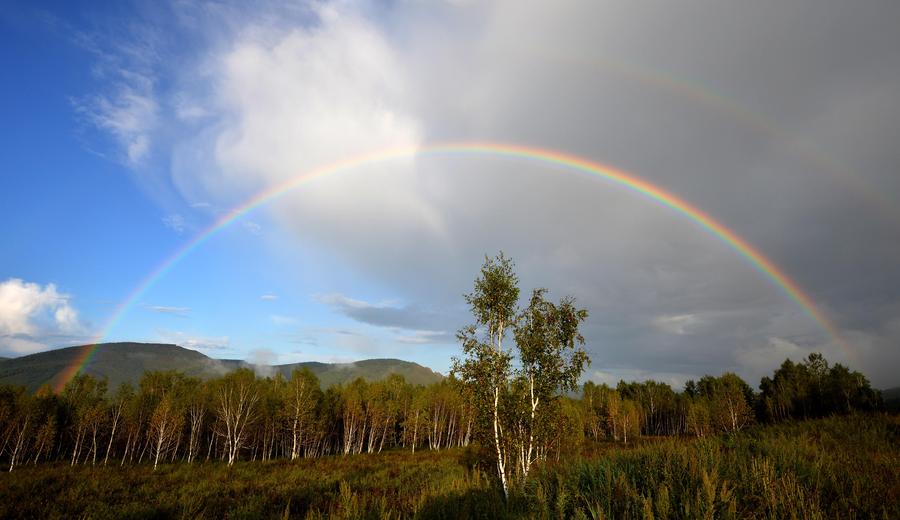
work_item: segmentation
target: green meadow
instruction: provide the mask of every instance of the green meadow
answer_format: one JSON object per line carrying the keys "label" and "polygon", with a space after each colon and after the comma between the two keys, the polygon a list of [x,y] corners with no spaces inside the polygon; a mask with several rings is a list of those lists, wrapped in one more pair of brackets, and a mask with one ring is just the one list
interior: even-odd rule
{"label": "green meadow", "polygon": [[900,518],[900,416],[883,414],[856,414],[847,416],[755,426],[734,434],[703,438],[645,438],[626,447],[619,443],[595,442],[585,444],[583,455],[546,464],[505,500],[492,481],[490,460],[473,448],[442,450],[400,451],[265,462],[162,464],[155,472],[151,465],[71,465],[64,463],[26,465],[0,476],[0,518],[635,518]]}

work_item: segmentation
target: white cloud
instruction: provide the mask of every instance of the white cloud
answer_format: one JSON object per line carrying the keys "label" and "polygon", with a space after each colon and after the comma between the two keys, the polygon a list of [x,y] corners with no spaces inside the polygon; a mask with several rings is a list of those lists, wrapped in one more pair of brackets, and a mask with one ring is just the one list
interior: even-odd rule
{"label": "white cloud", "polygon": [[75,42],[94,56],[96,60],[92,68],[93,75],[104,84],[101,91],[91,96],[73,99],[74,108],[89,123],[106,132],[114,138],[121,149],[124,162],[133,167],[139,167],[150,154],[153,134],[158,130],[161,109],[156,92],[156,77],[159,54],[156,49],[160,44],[160,33],[149,26],[131,23],[127,27],[128,34],[116,33],[117,28],[106,34],[78,32],[74,36]]}
{"label": "white cloud", "polygon": [[203,119],[213,115],[211,111],[195,100],[190,100],[183,96],[179,96],[175,102],[175,115],[180,121],[187,122],[191,122]]}
{"label": "white cloud", "polygon": [[[277,185],[317,167],[393,147],[416,145],[424,139],[412,103],[413,95],[403,56],[379,27],[348,6],[321,3],[312,8],[315,20],[286,27],[267,18],[255,19],[238,32],[227,47],[212,49],[203,61],[210,78],[201,85],[186,81],[186,88],[206,91],[215,116],[174,147],[173,181],[185,194],[192,193],[199,197],[220,198]],[[411,158],[360,167],[353,175],[320,178],[270,204],[276,223],[317,241],[352,240],[370,244],[381,241],[374,229],[396,229],[433,243],[443,237],[443,222],[439,213],[424,197]],[[249,231],[259,231],[253,223],[247,223]]]}
{"label": "white cloud", "polygon": [[258,223],[250,221],[245,221],[241,223],[243,227],[252,234],[257,236],[261,234],[262,228]]}
{"label": "white cloud", "polygon": [[270,319],[275,325],[282,326],[296,325],[299,321],[295,318],[290,316],[276,315],[271,315]]}
{"label": "white cloud", "polygon": [[0,336],[0,345],[9,353],[16,355],[27,355],[46,350],[50,345],[22,337],[6,337]]}
{"label": "white cloud", "polygon": [[419,140],[415,122],[405,110],[405,73],[394,51],[377,28],[351,12],[342,12],[323,3],[318,11],[321,23],[309,28],[296,27],[279,35],[248,34],[237,42],[228,53],[219,58],[220,106],[229,112],[235,125],[226,127],[218,137],[216,151],[221,167],[240,173],[266,176],[272,180],[295,175],[310,167],[389,146],[414,144]]}
{"label": "white cloud", "polygon": [[176,331],[165,329],[158,329],[157,334],[159,341],[169,343],[176,344],[183,347],[203,352],[207,354],[218,352],[232,350],[230,346],[230,341],[228,336],[211,337],[194,335],[180,331]]}
{"label": "white cloud", "polygon": [[156,122],[158,111],[158,106],[150,91],[141,92],[138,88],[128,85],[120,85],[115,91],[84,100],[74,100],[77,111],[85,116],[93,124],[99,128],[107,131],[115,137],[125,152],[124,156],[128,164],[136,166],[149,154],[151,145],[151,133]]}
{"label": "white cloud", "polygon": [[79,322],[77,311],[71,306],[69,295],[58,292],[55,285],[51,283],[44,286],[14,278],[10,278],[0,284],[0,348],[16,354],[28,354],[49,348],[48,342],[54,338],[70,338],[84,333],[82,326]]}
{"label": "white cloud", "polygon": [[261,296],[260,295],[260,300],[267,301],[274,301],[278,299],[277,295],[273,293],[268,293]]}
{"label": "white cloud", "polygon": [[171,314],[181,316],[185,316],[192,310],[188,307],[167,306],[157,305],[148,305],[144,307],[154,312],[165,314]]}
{"label": "white cloud", "polygon": [[186,223],[185,219],[182,215],[178,214],[171,214],[162,218],[162,221],[165,227],[171,229],[177,233],[180,234],[184,232],[186,228]]}
{"label": "white cloud", "polygon": [[401,330],[393,337],[398,343],[421,345],[427,344],[450,343],[454,343],[456,340],[454,336],[450,335],[445,331],[417,330]]}
{"label": "white cloud", "polygon": [[684,314],[682,315],[667,315],[659,316],[653,320],[653,325],[662,331],[672,334],[679,335],[689,334],[693,327],[700,323],[699,315],[691,314]]}
{"label": "white cloud", "polygon": [[352,363],[358,360],[359,358],[329,354],[322,354],[315,352],[294,351],[286,353],[280,355],[280,359],[283,363],[288,364],[306,362],[339,363]]}

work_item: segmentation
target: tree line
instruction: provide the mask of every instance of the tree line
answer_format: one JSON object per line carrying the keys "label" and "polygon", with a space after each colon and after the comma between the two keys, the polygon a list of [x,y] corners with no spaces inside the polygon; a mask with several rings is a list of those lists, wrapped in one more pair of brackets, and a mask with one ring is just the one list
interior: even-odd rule
{"label": "tree line", "polygon": [[830,366],[821,353],[813,353],[798,364],[787,358],[771,377],[763,377],[757,393],[739,376],[730,372],[717,377],[707,375],[697,381],[687,381],[682,391],[676,391],[668,384],[655,381],[631,382],[620,381],[615,388],[590,382],[584,383],[581,403],[586,425],[585,434],[591,438],[627,441],[629,436],[705,436],[739,431],[753,423],[770,423],[787,420],[804,419],[880,409],[882,405],[880,393],[872,388],[866,376],[839,363]]}
{"label": "tree line", "polygon": [[[45,386],[32,395],[22,387],[0,386],[0,455],[11,471],[17,465],[61,460],[71,464],[151,464],[185,462],[291,459],[374,452],[387,449],[430,450],[467,446],[477,438],[479,400],[470,386],[453,376],[427,386],[409,384],[399,374],[373,383],[361,379],[321,390],[317,377],[307,369],[294,371],[291,377],[260,377],[244,368],[218,378],[204,381],[174,372],[145,372],[137,388],[127,383],[109,392],[105,381],[86,374],[76,375],[58,395]],[[879,408],[881,398],[863,375],[838,364],[832,366],[818,353],[797,364],[787,359],[772,376],[763,378],[758,393],[734,373],[687,382],[682,392],[658,381],[620,382],[616,387],[588,382],[581,385],[579,398],[560,391],[543,401],[541,396],[553,394],[542,387],[533,395],[527,378],[516,381],[498,391],[498,437],[509,462],[524,474],[530,462],[576,453],[586,439],[627,443],[640,436],[704,436],[740,430],[752,423],[810,418]],[[494,448],[492,399],[487,400],[488,439],[481,444]],[[549,411],[534,418],[544,424],[531,428],[531,416],[543,407]],[[513,399],[516,395],[528,396],[517,406]]]}
{"label": "tree line", "polygon": [[587,439],[627,443],[641,436],[706,436],[739,431],[752,423],[801,419],[880,408],[882,399],[863,375],[840,364],[830,365],[821,354],[812,354],[800,364],[787,360],[769,377],[763,377],[757,393],[734,372],[687,382],[680,392],[658,381],[621,382],[615,387],[589,382],[576,386],[588,361],[579,327],[588,315],[569,296],[552,303],[545,288],[534,290],[524,309],[518,309],[519,289],[512,262],[501,254],[485,261],[472,293],[466,296],[476,322],[457,333],[463,352],[447,378],[427,386],[413,385],[397,374],[373,383],[361,379],[324,389],[309,369],[296,370],[289,376],[260,377],[247,368],[202,381],[174,371],[145,373],[136,387],[125,383],[115,390],[88,374],[77,374],[58,395],[47,386],[32,394],[20,387],[0,386],[0,458],[11,471],[18,465],[65,461],[69,464],[148,464],[220,461],[290,459],[380,452],[388,449],[437,450],[478,444],[504,490],[525,480],[534,464],[580,454]]}
{"label": "tree line", "polygon": [[393,448],[434,450],[469,445],[472,429],[472,407],[464,401],[457,381],[451,377],[428,386],[412,385],[397,374],[373,383],[361,379],[322,390],[317,377],[307,369],[293,371],[290,378],[279,376],[261,378],[249,369],[241,369],[215,379],[201,380],[173,371],[146,371],[136,388],[127,383],[110,392],[105,381],[83,373],[75,376],[58,395],[45,386],[32,395],[22,387],[0,386],[0,452],[11,469],[22,464],[64,460],[71,464],[150,464],[220,460],[230,465],[239,460],[295,459],[341,454],[371,453]]}

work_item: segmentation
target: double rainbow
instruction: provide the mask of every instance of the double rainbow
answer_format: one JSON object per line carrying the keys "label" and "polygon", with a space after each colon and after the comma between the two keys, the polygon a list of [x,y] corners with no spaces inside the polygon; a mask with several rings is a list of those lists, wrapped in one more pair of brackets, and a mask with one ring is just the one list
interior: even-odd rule
{"label": "double rainbow", "polygon": [[97,345],[130,307],[158,280],[183,258],[217,233],[250,212],[315,179],[393,160],[421,155],[464,155],[502,157],[533,161],[600,178],[646,197],[683,215],[728,245],[795,302],[840,346],[849,358],[853,357],[851,349],[835,326],[815,304],[811,297],[769,259],[740,236],[697,207],[662,188],[632,174],[573,155],[554,150],[500,143],[478,142],[462,142],[398,147],[331,163],[301,174],[261,192],[224,214],[178,249],[143,279],[112,313],[106,324],[90,345],[80,351],[75,360],[54,378],[53,387],[58,392],[91,360]]}

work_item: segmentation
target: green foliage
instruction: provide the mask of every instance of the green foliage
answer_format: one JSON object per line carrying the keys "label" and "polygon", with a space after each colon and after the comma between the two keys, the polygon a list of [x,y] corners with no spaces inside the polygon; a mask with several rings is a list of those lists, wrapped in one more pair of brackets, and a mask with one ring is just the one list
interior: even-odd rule
{"label": "green foliage", "polygon": [[839,363],[829,368],[827,360],[819,353],[812,353],[803,363],[797,363],[787,360],[775,372],[772,378],[764,377],[760,384],[761,393],[757,407],[757,415],[763,420],[774,421],[795,418],[821,417],[834,413],[847,413],[857,410],[871,410],[881,408],[881,395],[871,388],[869,381],[864,375],[856,371],[852,371]]}
{"label": "green foliage", "polygon": [[[509,498],[509,487],[524,484],[534,463],[544,461],[553,453],[559,458],[563,440],[580,428],[581,420],[570,421],[571,415],[563,415],[559,400],[563,392],[574,390],[589,359],[581,346],[585,341],[578,329],[587,316],[587,310],[576,308],[574,299],[566,296],[557,305],[546,299],[547,289],[534,289],[527,307],[519,314],[517,310],[518,280],[511,261],[501,252],[495,259],[487,258],[474,285],[474,292],[466,296],[476,323],[462,329],[458,333],[464,356],[453,361],[453,373],[459,376],[474,404],[478,439],[483,444],[493,444],[497,474],[504,497]],[[503,349],[503,339],[509,327],[514,331],[515,349]]]}
{"label": "green foliage", "polygon": [[590,361],[583,349],[584,339],[578,328],[588,315],[586,310],[577,308],[572,297],[564,297],[558,305],[546,300],[546,289],[535,289],[528,306],[519,316],[515,329],[515,336],[522,376],[531,381],[535,397],[548,401],[556,398],[559,393],[576,390],[578,379]]}

